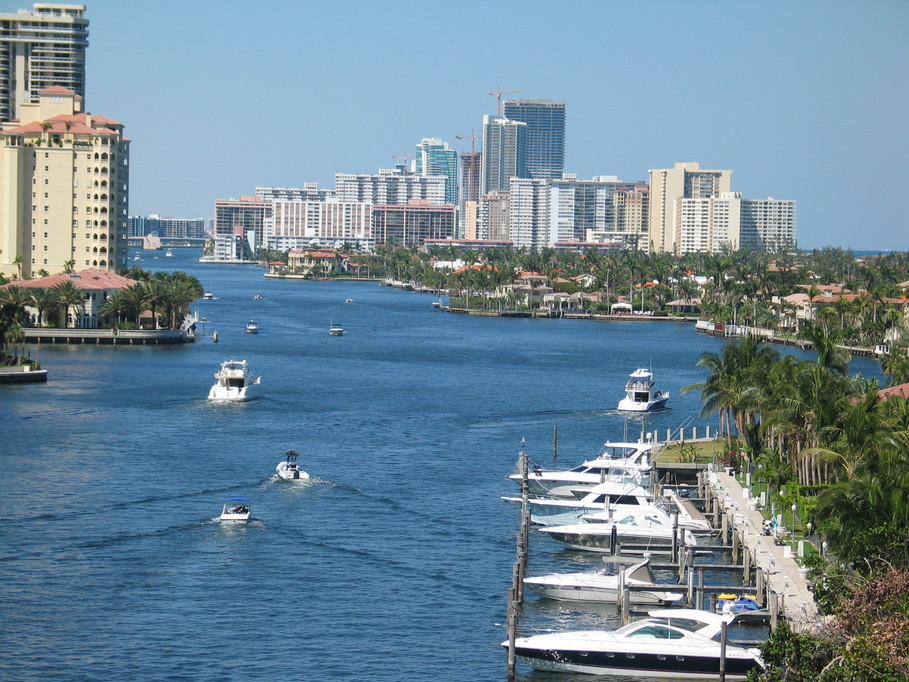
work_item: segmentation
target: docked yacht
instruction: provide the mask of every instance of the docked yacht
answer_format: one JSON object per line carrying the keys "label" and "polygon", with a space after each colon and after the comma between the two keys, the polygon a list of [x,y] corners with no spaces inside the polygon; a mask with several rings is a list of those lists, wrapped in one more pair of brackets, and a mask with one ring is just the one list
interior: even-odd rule
{"label": "docked yacht", "polygon": [[251,320],[246,324],[245,331],[248,334],[257,334],[259,330],[259,324],[253,320]]}
{"label": "docked yacht", "polygon": [[261,377],[250,377],[247,362],[243,361],[228,360],[222,363],[219,371],[213,375],[217,381],[210,390],[208,399],[218,401],[247,401],[257,397],[261,381]]}
{"label": "docked yacht", "polygon": [[[718,614],[692,609],[661,609],[649,611],[649,616],[613,631],[606,630],[559,632],[519,638],[515,641],[515,651],[518,658],[536,670],[671,679],[718,679],[722,651],[721,636],[723,624],[731,624],[736,616]],[[749,670],[763,667],[759,650],[728,643],[725,647],[725,679],[730,680],[745,680]]]}
{"label": "docked yacht", "polygon": [[310,474],[300,468],[296,461],[298,454],[295,450],[289,450],[285,453],[286,460],[278,463],[276,467],[276,472],[279,477],[285,480],[298,481],[309,481],[311,478]]}
{"label": "docked yacht", "polygon": [[[598,571],[556,574],[525,578],[524,583],[541,596],[552,599],[568,601],[601,602],[615,603],[618,595],[619,583],[619,574],[607,574],[605,568]],[[649,557],[641,562],[624,570],[622,576],[624,585],[636,587],[656,587]],[[630,594],[630,602],[637,604],[665,604],[681,600],[684,594],[659,590],[646,591],[632,590]]]}
{"label": "docked yacht", "polygon": [[[611,481],[607,480],[592,487],[584,487],[572,491],[575,497],[569,498],[565,497],[531,496],[527,500],[530,507],[532,522],[543,525],[555,525],[575,522],[579,522],[584,514],[612,511],[616,513],[638,512],[643,509],[652,510],[668,520],[668,516],[654,505],[654,499],[650,492],[639,484]],[[522,498],[512,496],[502,498],[511,502],[521,502]]]}
{"label": "docked yacht", "polygon": [[625,387],[626,396],[618,404],[618,411],[646,412],[664,409],[670,396],[668,392],[654,391],[654,375],[649,369],[638,368],[630,375]]}
{"label": "docked yacht", "polygon": [[225,503],[221,514],[219,518],[220,521],[248,521],[250,518],[251,510],[250,499],[243,497],[230,497]]}
{"label": "docked yacht", "polygon": [[[567,548],[604,553],[615,551],[615,543],[653,547],[666,547],[672,545],[674,536],[677,531],[667,519],[649,512],[640,512],[616,516],[616,520],[599,522],[581,522],[557,526],[545,526],[538,529]],[[687,546],[696,546],[697,542],[690,530],[677,529],[682,533],[682,542]]]}
{"label": "docked yacht", "polygon": [[[528,471],[528,492],[532,494],[555,497],[575,497],[576,491],[586,488],[590,489],[599,484],[607,481],[622,482],[633,482],[648,485],[652,466],[649,460],[654,450],[654,443],[646,443],[606,442],[594,460],[587,461],[569,470],[553,470],[543,469],[537,466]],[[508,477],[520,485],[522,476],[517,472]]]}

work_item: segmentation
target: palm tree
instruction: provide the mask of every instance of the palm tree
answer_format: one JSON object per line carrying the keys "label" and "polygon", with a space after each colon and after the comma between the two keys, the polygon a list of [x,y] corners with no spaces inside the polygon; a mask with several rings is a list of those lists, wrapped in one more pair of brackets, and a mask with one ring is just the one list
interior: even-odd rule
{"label": "palm tree", "polygon": [[127,304],[126,298],[124,295],[124,289],[113,293],[106,299],[99,309],[99,315],[111,321],[114,330],[118,330],[122,313],[126,310]]}
{"label": "palm tree", "polygon": [[[69,327],[68,320],[71,307],[80,306],[84,305],[84,295],[81,289],[77,288],[72,280],[67,280],[53,287],[54,294],[62,312],[63,326],[65,328]],[[75,328],[78,315],[78,311],[73,319]]]}
{"label": "palm tree", "polygon": [[56,292],[48,288],[38,288],[31,291],[30,302],[36,309],[38,314],[37,325],[42,327],[46,322],[46,312],[48,318],[58,304]]}
{"label": "palm tree", "polygon": [[23,289],[17,286],[8,286],[0,290],[0,352],[8,346],[19,342],[22,335],[21,323],[27,315],[26,306],[28,302],[28,296]]}

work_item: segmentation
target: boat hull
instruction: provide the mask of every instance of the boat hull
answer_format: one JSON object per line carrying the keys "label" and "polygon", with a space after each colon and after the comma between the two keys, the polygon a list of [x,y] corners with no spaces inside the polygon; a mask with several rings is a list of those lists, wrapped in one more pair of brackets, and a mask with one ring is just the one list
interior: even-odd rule
{"label": "boat hull", "polygon": [[645,402],[634,401],[627,398],[621,400],[618,404],[618,410],[625,412],[647,412],[660,410],[665,408],[668,401],[668,396],[655,400],[649,400]]}
{"label": "boat hull", "polygon": [[208,396],[208,400],[226,402],[244,402],[252,400],[258,397],[258,384],[250,384],[242,388],[230,388],[221,386],[216,384],[210,391]]}
{"label": "boat hull", "polygon": [[[516,655],[520,660],[536,670],[558,672],[573,672],[597,675],[622,675],[626,676],[668,679],[702,679],[717,680],[719,673],[719,657],[677,655],[648,653],[636,653],[623,651],[607,652],[572,650],[547,650],[516,646]],[[749,670],[760,667],[753,658],[726,657],[726,680],[745,680]]]}
{"label": "boat hull", "polygon": [[276,468],[276,473],[281,479],[289,481],[308,481],[312,478],[307,472],[295,467],[289,467],[286,462],[280,462]]}
{"label": "boat hull", "polygon": [[[536,578],[526,578],[524,583],[540,596],[551,599],[565,601],[600,602],[615,603],[618,597],[617,576],[585,576],[576,576],[569,574],[563,576],[553,575]],[[631,603],[655,605],[678,601],[683,595],[679,593],[634,590],[629,593]],[[638,586],[633,582],[629,582],[630,586]]]}

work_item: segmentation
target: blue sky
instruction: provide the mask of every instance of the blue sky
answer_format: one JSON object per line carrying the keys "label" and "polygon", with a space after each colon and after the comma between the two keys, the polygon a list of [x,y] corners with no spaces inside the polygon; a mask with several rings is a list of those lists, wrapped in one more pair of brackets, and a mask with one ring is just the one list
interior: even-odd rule
{"label": "blue sky", "polygon": [[[86,98],[88,110],[122,121],[132,142],[130,213],[210,218],[214,199],[253,193],[256,185],[296,186],[309,181],[332,187],[335,172],[373,172],[394,163],[393,155],[410,154],[421,137],[440,137],[466,152],[470,142],[454,139],[480,130],[483,114],[495,112],[495,88],[524,90],[516,96],[562,100],[567,103],[566,170],[582,176],[615,175],[626,181],[647,179],[649,169],[698,160],[702,168],[733,169],[732,188],[748,198],[773,197],[798,201],[798,238],[802,247],[909,250],[909,78],[909,3],[904,0],[715,2],[512,1],[474,2],[227,0],[216,2],[85,0],[91,25]],[[0,0],[7,12],[30,4]]]}

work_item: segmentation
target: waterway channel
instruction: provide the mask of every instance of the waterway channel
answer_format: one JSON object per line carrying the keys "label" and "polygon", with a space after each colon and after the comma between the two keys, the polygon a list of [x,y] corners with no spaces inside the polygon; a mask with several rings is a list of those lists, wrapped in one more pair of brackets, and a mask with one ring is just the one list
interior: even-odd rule
{"label": "waterway channel", "polygon": [[[594,454],[603,441],[637,436],[641,426],[614,413],[627,375],[637,367],[653,367],[660,387],[671,392],[671,409],[648,419],[647,429],[704,428],[698,394],[678,395],[679,389],[706,377],[696,363],[703,351],[719,351],[724,343],[680,324],[481,318],[447,314],[431,307],[432,297],[361,282],[267,281],[256,266],[198,265],[195,249],[175,249],[174,257],[136,263],[154,269],[183,269],[199,277],[214,299],[194,306],[206,320],[194,345],[149,347],[33,347],[50,374],[46,385],[0,386],[0,603],[0,677],[7,679],[266,680],[505,680],[505,596],[510,580],[519,511],[498,498],[515,490],[505,476],[512,472],[523,438],[530,458],[547,466],[553,459],[553,425],[558,425],[558,464],[573,465]],[[249,404],[211,405],[205,398],[221,360],[245,358],[262,378],[262,398]],[[613,626],[617,617],[613,608],[583,609],[529,598],[522,630]],[[563,551],[547,538],[533,538],[530,568],[533,572],[593,567],[597,557]],[[322,481],[308,486],[276,481],[273,469],[289,447],[301,452],[299,464]],[[255,522],[230,529],[214,521],[226,496],[250,497]],[[574,676],[544,676],[521,669],[520,680],[572,680]],[[879,375],[871,360],[855,360],[852,371]],[[262,327],[256,336],[243,333],[250,318]],[[348,330],[342,337],[327,335],[332,322]]]}

